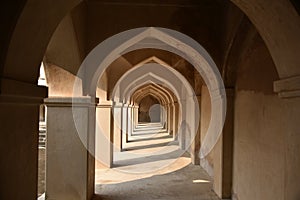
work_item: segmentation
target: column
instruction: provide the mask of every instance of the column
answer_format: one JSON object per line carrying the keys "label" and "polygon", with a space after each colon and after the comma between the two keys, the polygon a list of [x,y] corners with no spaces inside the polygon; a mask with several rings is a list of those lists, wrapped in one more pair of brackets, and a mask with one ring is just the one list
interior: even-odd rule
{"label": "column", "polygon": [[182,119],[179,125],[180,126],[179,128],[178,135],[179,147],[183,150],[185,150],[186,146],[185,143],[186,145],[186,128],[187,124],[186,119],[187,121],[187,117],[186,114],[187,116],[186,109],[187,109],[186,100],[179,100],[181,101],[182,109],[182,114],[181,112]]}
{"label": "column", "polygon": [[133,118],[133,125],[134,123],[133,127],[133,131],[136,130],[138,123],[138,112],[139,106],[134,105],[133,108],[133,116],[134,120]]}
{"label": "column", "polygon": [[114,135],[114,142],[113,144],[114,148],[114,152],[121,152],[123,147],[122,142],[122,124],[123,108],[123,104],[121,103],[114,103],[113,110],[113,119],[114,129],[113,127]]}
{"label": "column", "polygon": [[122,147],[124,147],[128,141],[127,127],[128,121],[128,106],[127,104],[123,104],[122,111],[123,109],[122,114]]}
{"label": "column", "polygon": [[167,112],[166,111],[167,115],[167,118],[166,116],[167,120],[166,119],[167,123],[167,127],[166,125],[167,128],[167,132],[169,133],[170,136],[171,134],[171,124],[170,119],[171,121],[170,116],[171,116],[170,105],[168,104],[166,104]]}
{"label": "column", "polygon": [[227,108],[226,113],[226,117],[223,129],[222,136],[222,189],[222,198],[227,199],[231,198],[232,186],[232,180],[233,158],[233,139],[234,125],[233,127],[234,121],[234,88],[226,88]]}
{"label": "column", "polygon": [[38,145],[39,123],[39,108],[47,94],[47,88],[42,87],[18,81],[5,79],[0,79],[0,124],[1,128],[0,139],[0,175],[1,179],[0,190],[0,199],[10,200],[37,199],[37,190],[38,154]]}
{"label": "column", "polygon": [[[192,138],[191,151],[191,160],[194,165],[200,165],[200,158],[199,156],[201,144],[201,123],[200,118],[199,116],[199,120],[197,129],[195,133]],[[201,95],[197,95],[196,97],[197,97],[199,107],[199,111],[201,112],[200,107],[201,109]],[[200,112],[199,115],[200,117]]]}
{"label": "column", "polygon": [[46,174],[46,195],[47,199],[64,200],[89,200],[92,196],[94,192],[94,183],[95,161],[93,156],[94,152],[95,130],[95,104],[90,97],[80,97],[76,98],[68,97],[63,97],[59,98],[48,98],[44,100],[47,107],[47,151]]}
{"label": "column", "polygon": [[138,125],[138,118],[139,110],[139,106],[135,106],[135,124],[136,128]]}
{"label": "column", "polygon": [[112,101],[102,101],[97,105],[96,112],[96,141],[95,145],[96,155],[96,159],[97,163],[109,168],[112,167],[113,161],[113,145],[114,137],[113,139],[114,133],[113,135],[114,131],[113,128],[114,128],[112,112],[113,112],[112,107]]}
{"label": "column", "polygon": [[161,105],[160,108],[160,118],[161,120],[160,121],[163,128],[164,128],[164,105]]}
{"label": "column", "polygon": [[[133,108],[132,110],[132,105],[128,105],[128,108],[127,115],[128,113],[127,118],[127,135],[130,136],[132,135],[132,128],[133,122],[132,115],[133,117],[132,112]],[[128,143],[128,138],[127,141]]]}
{"label": "column", "polygon": [[179,123],[178,125],[179,121],[179,106],[178,102],[174,102],[173,107],[174,105],[173,120],[174,118],[173,129],[173,138],[174,140],[178,140],[178,131]]}
{"label": "column", "polygon": [[169,105],[170,112],[169,113],[169,135],[173,136],[174,132],[174,105],[175,104],[171,103]]}

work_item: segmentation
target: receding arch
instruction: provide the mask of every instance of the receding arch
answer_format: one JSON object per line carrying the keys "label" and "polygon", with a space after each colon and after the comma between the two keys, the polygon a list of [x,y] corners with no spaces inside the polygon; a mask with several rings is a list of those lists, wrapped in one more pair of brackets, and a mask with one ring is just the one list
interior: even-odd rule
{"label": "receding arch", "polygon": [[165,90],[161,90],[161,88],[155,87],[157,85],[150,84],[150,85],[140,88],[142,89],[137,89],[133,94],[131,98],[133,102],[140,103],[138,102],[148,94],[146,93],[153,93],[162,96],[164,103],[169,103],[173,101],[171,100],[175,101],[168,96],[170,95],[167,95]]}
{"label": "receding arch", "polygon": [[[226,107],[226,96],[222,79],[217,67],[212,59],[203,47],[191,38],[183,34],[173,30],[161,28],[151,28],[139,28],[126,31],[118,34],[104,41],[93,50],[87,57],[83,63],[78,75],[85,80],[84,83],[85,93],[94,96],[98,80],[104,72],[107,67],[119,56],[129,51],[145,48],[157,48],[170,51],[184,58],[192,64],[201,75],[209,89],[212,103],[213,101],[212,108],[211,122],[201,148],[201,157],[205,156],[210,152],[217,141],[221,133],[225,119]],[[159,43],[145,45],[142,41],[148,38],[155,38]]]}
{"label": "receding arch", "polygon": [[[146,80],[145,79],[146,75],[150,81],[152,76],[158,78],[154,80],[158,81],[162,85],[166,85],[162,80],[168,80],[169,86],[176,95],[178,99],[185,99],[193,96],[193,90],[188,81],[178,72],[169,66],[170,67],[165,67],[158,64],[153,63],[149,63],[142,66],[136,67],[130,70],[126,73],[122,77],[117,84],[116,90],[112,93],[115,95],[119,94],[119,99],[123,99],[125,96],[125,102],[129,100],[133,90],[128,88],[137,88],[136,83],[142,79]],[[186,90],[182,89],[185,88]]]}
{"label": "receding arch", "polygon": [[155,84],[147,84],[140,87],[132,94],[130,102],[131,102],[135,103],[139,105],[139,101],[149,94],[155,93],[152,95],[158,96],[163,99],[165,99],[164,104],[160,103],[162,111],[161,113],[162,115],[166,114],[163,112],[166,108],[168,113],[167,118],[168,119],[172,120],[173,125],[171,122],[167,124],[168,128],[169,134],[172,134],[174,139],[176,138],[175,134],[177,133],[177,129],[178,125],[176,125],[175,120],[179,119],[178,118],[180,108],[176,109],[175,104],[178,102],[176,97],[172,91],[168,91],[168,88]]}
{"label": "receding arch", "polygon": [[[165,113],[163,112],[167,106],[173,103],[172,98],[171,100],[165,92],[165,91],[160,90],[160,88],[156,87],[153,86],[155,85],[145,85],[147,86],[138,89],[134,92],[131,98],[133,103],[138,105],[139,107],[139,112],[140,110],[142,105],[141,105],[143,100],[150,95],[151,96],[154,98],[158,99],[160,107],[161,107],[160,115],[164,115]],[[163,119],[162,116],[160,122],[162,122],[161,120]],[[149,116],[150,118],[151,120],[151,116]],[[166,116],[169,117],[171,116]]]}
{"label": "receding arch", "polygon": [[[197,129],[199,124],[199,113],[198,102],[195,98],[192,87],[186,79],[178,72],[174,69],[169,66],[162,66],[156,63],[148,63],[141,66],[135,67],[130,70],[121,77],[116,86],[113,94],[119,95],[118,100],[123,100],[123,103],[131,103],[130,99],[134,94],[137,89],[146,84],[150,84],[163,85],[170,89],[175,95],[177,97],[181,115],[179,119],[179,124],[186,124],[190,131],[185,134],[185,127],[180,128],[181,132],[176,134],[180,136],[179,140],[181,148],[185,149],[190,147],[191,144],[194,140],[194,133]],[[118,93],[117,91],[121,91]]]}
{"label": "receding arch", "polygon": [[160,102],[158,103],[165,104],[166,104],[170,102],[169,100],[164,93],[162,93],[159,91],[155,89],[150,88],[146,90],[145,90],[142,92],[138,94],[135,93],[136,95],[133,94],[132,97],[132,103],[137,104],[139,104],[141,100],[145,98],[148,94],[152,95]]}
{"label": "receding arch", "polygon": [[[83,2],[83,0],[71,0],[60,2],[53,4],[50,0],[39,2],[31,0],[27,0],[20,9],[16,9],[16,16],[20,17],[16,20],[11,22],[11,27],[16,27],[6,36],[11,40],[6,45],[2,63],[4,63],[1,68],[1,76],[10,78],[16,80],[34,83],[38,80],[38,67],[43,58],[44,53],[50,40],[58,25],[67,14],[74,8]],[[298,35],[300,35],[299,17],[294,7],[290,2],[283,0],[279,0],[275,2],[263,1],[229,0],[234,4],[250,19],[264,40],[275,62],[276,67],[279,74],[280,78],[285,78],[299,75],[299,68],[300,60],[298,54],[300,48]],[[30,59],[23,52],[31,52],[32,48],[36,52],[35,56]],[[26,69],[26,73],[13,73],[20,71],[19,66],[21,62],[24,67],[21,69]],[[290,65],[285,65],[288,60]],[[37,32],[41,33],[37,36],[35,33]],[[45,9],[45,2],[47,5],[47,9]],[[31,15],[38,16],[33,18]],[[33,47],[32,41],[35,41]],[[275,16],[277,20],[273,20]],[[269,23],[270,19],[273,23]],[[47,22],[47,26],[43,25]],[[40,27],[44,28],[40,31]]]}

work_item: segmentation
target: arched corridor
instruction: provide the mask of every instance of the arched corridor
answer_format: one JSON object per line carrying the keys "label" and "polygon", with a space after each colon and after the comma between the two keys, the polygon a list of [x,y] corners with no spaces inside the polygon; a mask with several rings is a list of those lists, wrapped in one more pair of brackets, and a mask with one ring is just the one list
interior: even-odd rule
{"label": "arched corridor", "polygon": [[299,4],[294,0],[175,0],[162,2],[158,0],[67,0],[54,2],[50,0],[21,0],[17,1],[4,1],[1,6],[0,65],[0,199],[9,200],[40,199],[52,200],[145,199],[167,199],[296,200],[300,198],[300,140],[298,117],[300,110],[300,56],[300,35]]}
{"label": "arched corridor", "polygon": [[114,161],[114,167],[110,169],[104,168],[96,170],[96,189],[95,187],[96,196],[94,199],[163,199],[207,199],[215,200],[219,199],[212,190],[212,180],[200,166],[192,165],[190,161],[189,155],[180,150],[177,143],[165,132],[157,133],[137,134],[129,138],[129,143],[124,152],[118,153]]}

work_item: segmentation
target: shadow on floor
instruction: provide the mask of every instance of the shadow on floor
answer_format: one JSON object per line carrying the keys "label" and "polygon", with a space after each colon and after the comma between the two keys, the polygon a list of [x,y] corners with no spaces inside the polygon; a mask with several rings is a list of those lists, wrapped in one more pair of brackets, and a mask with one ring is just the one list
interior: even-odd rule
{"label": "shadow on floor", "polygon": [[167,133],[165,129],[164,130],[158,129],[159,130],[155,129],[153,130],[138,130],[140,131],[134,130],[134,133],[133,131],[132,136],[136,136],[149,135],[154,135],[158,134]]}
{"label": "shadow on floor", "polygon": [[118,160],[114,161],[113,167],[122,167],[126,166],[142,164],[158,161],[168,160],[172,159],[176,159],[180,157],[184,157],[189,158],[190,156],[189,154],[181,150],[177,149],[170,152],[162,154],[156,154],[143,157],[133,158],[121,160]]}
{"label": "shadow on floor", "polygon": [[172,145],[172,142],[161,142],[163,143],[159,143],[146,145],[137,146],[124,148],[123,151],[131,151],[143,149],[154,148],[159,147],[163,147],[168,145]]}
{"label": "shadow on floor", "polygon": [[[151,177],[128,182],[124,183],[101,185],[96,185],[96,194],[93,200],[220,200],[212,190],[212,184],[209,177],[201,167],[190,164],[182,169],[172,172],[168,174],[160,175],[156,175]],[[195,182],[196,179],[199,182]]]}
{"label": "shadow on floor", "polygon": [[172,138],[174,136],[170,135],[166,135],[166,136],[157,137],[153,137],[143,138],[131,140],[127,141],[130,143],[134,142],[147,141],[157,140],[164,139]]}

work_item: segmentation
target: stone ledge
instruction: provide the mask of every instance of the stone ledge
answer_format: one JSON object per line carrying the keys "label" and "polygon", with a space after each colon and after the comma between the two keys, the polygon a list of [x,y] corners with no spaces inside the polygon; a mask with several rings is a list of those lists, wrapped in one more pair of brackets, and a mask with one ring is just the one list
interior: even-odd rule
{"label": "stone ledge", "polygon": [[5,78],[1,78],[0,81],[0,103],[3,104],[7,104],[34,105],[42,104],[45,97],[47,97],[48,93],[48,88],[46,87],[40,86],[33,84],[15,80]]}
{"label": "stone ledge", "polygon": [[22,96],[34,98],[46,98],[48,95],[48,88],[43,86],[39,86],[34,84],[24,82],[10,79],[2,78],[0,80],[0,87],[1,95],[8,96]]}
{"label": "stone ledge", "polygon": [[44,99],[44,104],[45,102],[46,106],[55,107],[73,107],[73,106],[77,107],[96,106],[97,102],[98,104],[98,99],[93,100],[91,97],[87,96],[85,97],[52,97]]}
{"label": "stone ledge", "polygon": [[97,104],[97,108],[111,108],[113,105],[113,101],[101,101]]}
{"label": "stone ledge", "polygon": [[27,105],[38,105],[43,104],[44,97],[38,97],[24,96],[10,95],[6,95],[0,94],[0,104],[10,104]]}
{"label": "stone ledge", "polygon": [[276,81],[275,81],[273,85],[274,89],[274,92],[278,93],[279,97],[284,98],[291,98],[300,97],[300,76],[295,76],[297,77],[293,77]]}
{"label": "stone ledge", "polygon": [[119,102],[113,102],[113,107],[116,108],[122,108],[124,104]]}

